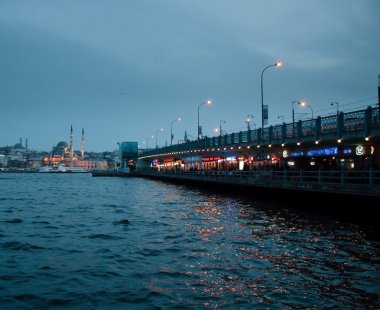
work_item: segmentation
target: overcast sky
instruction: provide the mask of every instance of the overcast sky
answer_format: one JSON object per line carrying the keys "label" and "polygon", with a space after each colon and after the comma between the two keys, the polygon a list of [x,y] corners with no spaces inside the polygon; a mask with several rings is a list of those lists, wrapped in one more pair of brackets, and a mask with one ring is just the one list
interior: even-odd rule
{"label": "overcast sky", "polygon": [[[264,74],[264,104],[269,104],[269,125],[291,121],[292,100],[305,100],[312,108],[315,116],[336,113],[336,106],[331,106],[331,102],[339,102],[339,110],[350,111],[376,104],[378,79],[380,72],[380,0],[268,0],[264,1],[244,0],[101,0],[0,0],[0,146],[12,145],[27,137],[31,149],[50,151],[61,140],[69,142],[70,126],[74,128],[75,149],[79,149],[82,127],[86,133],[86,151],[114,150],[120,141],[137,141],[143,147],[155,145],[156,140],[147,137],[157,135],[158,145],[170,144],[170,124],[179,116],[182,120],[173,124],[174,141],[183,138],[185,130],[192,139],[196,137],[198,106],[208,98],[213,99],[213,105],[200,107],[200,122],[206,135],[213,136],[221,120],[227,121],[221,125],[228,133],[246,129],[245,116],[252,114],[257,126],[261,126],[261,102],[260,77],[263,69],[279,60],[284,61],[281,68],[269,67]],[[311,109],[296,107],[296,117],[310,118]]]}

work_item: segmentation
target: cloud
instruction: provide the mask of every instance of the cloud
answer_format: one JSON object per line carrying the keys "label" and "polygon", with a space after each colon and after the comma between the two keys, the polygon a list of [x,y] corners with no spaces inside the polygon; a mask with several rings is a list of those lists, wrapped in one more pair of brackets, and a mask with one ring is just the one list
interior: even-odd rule
{"label": "cloud", "polygon": [[[40,149],[56,144],[55,136],[60,136],[73,121],[75,128],[84,126],[89,139],[88,146],[100,149],[113,148],[117,141],[128,139],[142,141],[161,127],[168,127],[172,119],[183,118],[176,126],[176,136],[183,136],[185,130],[195,136],[197,105],[208,97],[214,98],[215,104],[201,112],[203,124],[209,135],[222,119],[227,121],[224,127],[230,130],[239,130],[245,128],[244,118],[249,114],[254,114],[257,121],[261,116],[260,89],[260,75],[263,68],[279,59],[283,60],[284,66],[279,70],[268,70],[265,74],[265,100],[269,107],[270,121],[276,122],[278,115],[290,115],[290,102],[301,97],[312,103],[315,111],[322,110],[333,101],[348,102],[377,95],[377,76],[379,72],[380,39],[377,34],[379,1],[267,1],[263,3],[245,0],[234,1],[220,0],[182,2],[173,0],[157,1],[54,1],[1,1],[0,6],[0,65],[2,69],[0,73],[0,107],[10,116],[0,125],[0,129],[11,133],[0,138],[0,145],[9,144],[27,133]],[[163,132],[161,144],[168,139]],[[53,112],[56,121],[49,120]]]}

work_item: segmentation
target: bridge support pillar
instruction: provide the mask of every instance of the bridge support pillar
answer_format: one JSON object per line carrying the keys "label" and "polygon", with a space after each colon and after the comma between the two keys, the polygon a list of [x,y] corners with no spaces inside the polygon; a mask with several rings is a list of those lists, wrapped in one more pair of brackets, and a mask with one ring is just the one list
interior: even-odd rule
{"label": "bridge support pillar", "polygon": [[286,123],[283,123],[281,129],[281,142],[284,143],[285,143],[286,139]]}
{"label": "bridge support pillar", "polygon": [[300,141],[302,137],[302,122],[300,119],[297,123],[297,141]]}
{"label": "bridge support pillar", "polygon": [[271,125],[268,129],[268,144],[272,144],[273,134],[273,126]]}
{"label": "bridge support pillar", "polygon": [[368,137],[370,136],[371,123],[372,117],[372,107],[369,106],[366,110],[365,113],[365,122],[364,126],[365,130],[365,136]]}
{"label": "bridge support pillar", "polygon": [[336,131],[337,129],[336,137],[337,139],[341,139],[342,137],[343,128],[344,124],[344,114],[343,112],[339,112],[341,113],[337,114],[337,124]]}
{"label": "bridge support pillar", "polygon": [[258,145],[260,145],[262,141],[262,128],[258,128],[256,132],[257,134],[257,141]]}
{"label": "bridge support pillar", "polygon": [[320,138],[321,130],[321,118],[322,117],[318,116],[315,121],[315,139],[317,142]]}

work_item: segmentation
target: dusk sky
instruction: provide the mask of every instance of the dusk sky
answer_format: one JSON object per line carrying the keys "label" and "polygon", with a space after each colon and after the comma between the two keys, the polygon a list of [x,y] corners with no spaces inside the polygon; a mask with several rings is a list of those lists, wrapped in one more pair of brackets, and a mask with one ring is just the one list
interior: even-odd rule
{"label": "dusk sky", "polygon": [[[180,116],[182,120],[173,124],[174,141],[182,139],[186,130],[191,140],[196,138],[198,105],[211,98],[214,104],[200,108],[200,121],[205,135],[213,136],[221,120],[227,121],[221,125],[229,133],[246,129],[245,118],[253,114],[255,124],[261,127],[261,102],[260,77],[263,69],[279,60],[284,61],[281,68],[269,67],[264,74],[264,104],[269,105],[269,125],[291,122],[292,100],[304,100],[313,108],[314,116],[335,114],[337,106],[331,106],[331,102],[339,102],[339,109],[345,112],[376,105],[378,78],[380,71],[380,0],[268,0],[264,1],[242,0],[160,0],[114,0],[110,1],[86,0],[67,1],[49,0],[0,0],[0,146],[12,145],[27,137],[30,149],[50,151],[60,140],[69,142],[70,126],[74,128],[74,149],[80,149],[81,129],[85,129],[87,151],[115,150],[120,141],[136,141],[145,149],[147,139],[151,148],[157,140],[148,138],[162,128],[156,137],[159,145],[170,144],[170,123]],[[296,117],[310,118],[311,109],[296,107]]]}

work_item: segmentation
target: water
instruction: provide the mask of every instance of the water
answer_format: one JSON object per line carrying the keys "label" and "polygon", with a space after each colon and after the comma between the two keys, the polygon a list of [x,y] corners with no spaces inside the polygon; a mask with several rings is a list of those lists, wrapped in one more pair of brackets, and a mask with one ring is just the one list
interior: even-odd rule
{"label": "water", "polygon": [[229,309],[303,309],[307,308],[362,309],[380,309],[379,241],[360,226],[300,212],[247,198],[217,194],[183,186],[136,178],[95,178],[88,174],[0,174],[0,309],[7,309]]}

